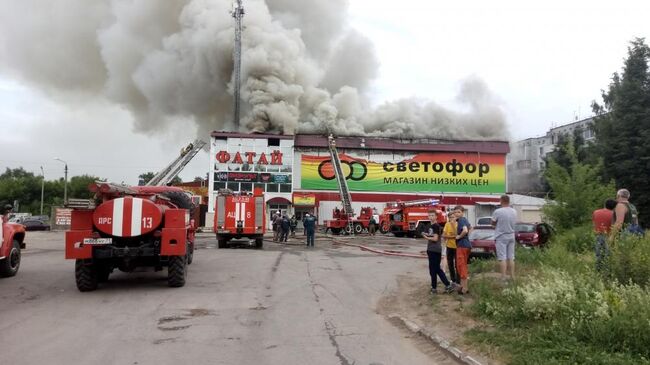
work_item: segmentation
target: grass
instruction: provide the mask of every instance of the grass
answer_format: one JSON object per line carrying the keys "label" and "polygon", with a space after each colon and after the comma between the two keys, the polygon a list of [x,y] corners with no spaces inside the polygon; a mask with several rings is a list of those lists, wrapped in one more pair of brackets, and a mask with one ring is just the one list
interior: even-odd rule
{"label": "grass", "polygon": [[480,274],[496,271],[496,260],[476,260],[470,266],[470,289],[475,299],[470,309],[471,314],[484,322],[487,326],[466,332],[467,341],[496,353],[509,364],[650,364],[650,294],[647,289],[650,279],[650,238],[634,238],[619,240],[613,247],[607,270],[596,272],[593,250],[589,244],[588,229],[578,228],[557,236],[545,250],[517,249],[517,281],[506,286],[493,276]]}

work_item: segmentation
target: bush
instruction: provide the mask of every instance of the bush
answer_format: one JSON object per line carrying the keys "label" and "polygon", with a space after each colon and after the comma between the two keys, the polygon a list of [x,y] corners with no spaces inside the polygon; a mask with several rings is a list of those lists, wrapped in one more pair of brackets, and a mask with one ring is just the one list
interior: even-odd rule
{"label": "bush", "polygon": [[578,253],[594,252],[595,240],[595,236],[591,225],[585,225],[577,227],[565,231],[557,235],[552,238],[552,244],[564,246],[569,252]]}
{"label": "bush", "polygon": [[610,244],[610,254],[605,264],[606,269],[603,274],[608,280],[615,280],[621,283],[633,283],[648,289],[650,285],[650,236],[643,237],[631,235],[627,235],[620,238]]}

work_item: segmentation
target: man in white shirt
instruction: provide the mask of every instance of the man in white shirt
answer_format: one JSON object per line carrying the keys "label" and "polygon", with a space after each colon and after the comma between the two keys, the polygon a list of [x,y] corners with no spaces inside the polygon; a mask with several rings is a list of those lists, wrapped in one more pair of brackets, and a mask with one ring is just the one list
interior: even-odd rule
{"label": "man in white shirt", "polygon": [[510,207],[510,198],[506,195],[502,195],[500,199],[501,207],[495,210],[492,216],[492,224],[495,228],[495,232],[497,259],[499,263],[502,280],[507,278],[506,272],[508,271],[511,279],[514,279],[515,263],[514,265],[515,247],[515,226],[517,219],[517,215],[516,210]]}

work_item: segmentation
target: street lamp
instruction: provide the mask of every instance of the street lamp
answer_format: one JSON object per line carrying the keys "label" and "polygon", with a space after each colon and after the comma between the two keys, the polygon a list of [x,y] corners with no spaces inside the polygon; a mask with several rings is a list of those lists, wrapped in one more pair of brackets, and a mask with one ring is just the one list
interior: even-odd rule
{"label": "street lamp", "polygon": [[42,178],[41,195],[40,213],[41,217],[43,215],[43,211],[44,193],[44,170],[42,166],[40,166],[40,169],[42,174]]}
{"label": "street lamp", "polygon": [[65,179],[64,192],[64,205],[67,205],[67,187],[68,177],[67,179],[68,173],[68,167],[67,162],[59,158],[54,158],[54,160],[64,163],[65,167],[64,168]]}

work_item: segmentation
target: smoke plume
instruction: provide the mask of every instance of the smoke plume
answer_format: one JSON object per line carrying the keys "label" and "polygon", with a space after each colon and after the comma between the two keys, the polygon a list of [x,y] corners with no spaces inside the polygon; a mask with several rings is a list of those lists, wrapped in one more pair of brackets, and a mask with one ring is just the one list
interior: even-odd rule
{"label": "smoke plume", "polygon": [[[79,97],[98,97],[120,105],[134,117],[136,132],[155,132],[179,120],[193,120],[202,136],[213,130],[234,130],[232,118],[234,23],[231,0],[113,0],[109,1],[63,0],[52,1],[22,0],[1,2],[0,7],[0,72],[14,75],[46,92],[51,98],[69,101]],[[368,92],[378,74],[379,63],[369,40],[349,25],[347,0],[244,0],[245,11],[242,47],[242,118],[239,130],[292,134],[296,132],[332,132],[343,135],[412,136],[459,139],[503,139],[508,137],[503,109],[483,82],[474,77],[464,81],[458,99],[465,107],[463,111],[454,111],[428,100],[411,98],[387,102],[375,108],[369,107]]]}

